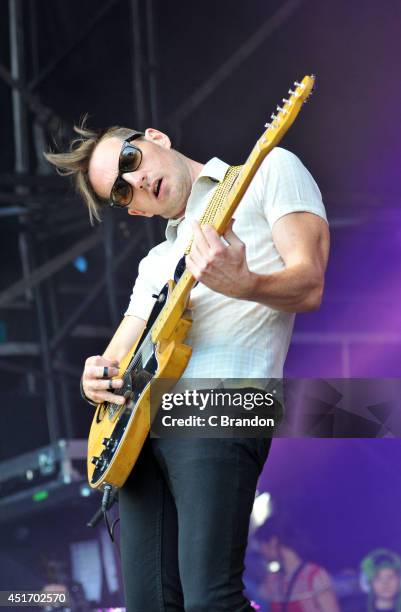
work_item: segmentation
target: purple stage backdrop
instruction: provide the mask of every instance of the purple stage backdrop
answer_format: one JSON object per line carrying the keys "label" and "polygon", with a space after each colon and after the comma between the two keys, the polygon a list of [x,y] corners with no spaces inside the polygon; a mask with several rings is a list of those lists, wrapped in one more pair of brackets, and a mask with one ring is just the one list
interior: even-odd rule
{"label": "purple stage backdrop", "polygon": [[399,281],[401,277],[401,231],[400,227],[401,211],[397,216],[389,203],[366,220],[355,221],[350,227],[332,228],[332,247],[326,282],[326,288],[322,307],[318,312],[299,315],[296,320],[294,339],[287,358],[286,373],[288,377],[354,377],[377,378],[399,377],[401,370],[401,317]]}
{"label": "purple stage backdrop", "polygon": [[[330,222],[332,243],[323,304],[318,312],[298,315],[284,375],[290,378],[401,378],[401,171],[401,124],[399,111],[401,39],[401,4],[398,0],[351,2],[344,0],[285,2],[258,0],[249,3],[219,2],[185,3],[154,1],[157,63],[143,57],[139,72],[151,67],[158,87],[158,113],[145,109],[145,117],[156,116],[157,126],[172,134],[174,146],[201,162],[215,154],[231,163],[242,163],[262,129],[266,120],[293,80],[313,71],[318,75],[317,92],[281,145],[300,156],[320,186]],[[273,440],[271,453],[259,482],[259,491],[270,491],[274,512],[285,514],[310,543],[313,559],[334,574],[351,567],[356,575],[362,557],[374,548],[387,547],[401,554],[401,445],[399,439],[277,439]],[[132,27],[128,2],[107,2],[104,18],[93,24],[79,45],[79,33],[101,9],[95,0],[63,2],[39,0],[28,4],[37,24],[31,27],[30,12],[25,13],[25,29],[37,47],[27,65],[29,79],[38,74],[74,41],[78,42],[32,92],[70,127],[87,110],[93,125],[127,124],[141,129],[133,80],[134,72]],[[98,505],[90,497],[88,510],[79,498],[70,506],[0,523],[0,588],[42,588],[45,574],[40,558],[58,561],[71,573],[70,544],[100,538],[84,526]],[[112,328],[105,295],[91,306],[77,323],[96,328],[100,336],[76,338],[71,331],[57,357],[68,360],[66,371],[57,380],[71,382],[71,412],[66,411],[71,437],[84,438],[93,414],[84,408],[77,391],[83,357],[102,352]],[[0,370],[3,406],[23,406],[25,423],[18,436],[3,435],[0,451],[5,458],[47,443],[42,377],[38,376],[28,395],[25,368],[19,364]],[[57,193],[40,206],[32,200],[32,212],[44,210],[32,232],[38,243],[38,265],[58,256],[89,233],[88,220],[60,215],[80,210],[77,200],[58,200]],[[104,248],[87,252],[88,275],[70,265],[57,274],[56,285],[62,298],[61,325],[104,272]],[[249,49],[259,28],[280,9],[291,4],[287,18],[218,84],[210,87],[204,100],[175,125],[171,120],[175,110],[234,57],[238,49]],[[22,273],[17,246],[21,227],[16,213],[4,213],[1,226],[1,241],[8,258],[2,273],[3,288],[17,281]],[[0,173],[12,176],[15,171],[11,89],[0,78],[1,119]],[[38,341],[37,322],[21,307],[6,311],[0,322],[2,342]],[[148,249],[144,241],[118,271],[118,313],[124,311],[139,261]],[[136,236],[140,222],[119,217],[116,227],[116,253]],[[9,66],[8,3],[1,3],[0,63]],[[20,430],[21,411],[5,409],[5,432]],[[32,174],[42,162],[42,139],[35,143],[31,141]],[[2,202],[7,207],[26,187],[8,189],[6,181]],[[33,357],[28,363],[39,372],[40,363]],[[152,222],[154,232],[161,234],[160,226]],[[30,110],[29,127],[35,124]]]}

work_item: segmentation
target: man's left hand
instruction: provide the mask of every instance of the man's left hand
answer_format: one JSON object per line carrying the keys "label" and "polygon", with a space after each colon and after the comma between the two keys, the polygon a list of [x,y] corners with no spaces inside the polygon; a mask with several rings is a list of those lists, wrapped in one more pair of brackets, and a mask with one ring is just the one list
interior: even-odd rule
{"label": "man's left hand", "polygon": [[191,252],[186,258],[186,266],[196,280],[204,284],[212,290],[233,298],[246,299],[250,293],[255,276],[250,271],[247,264],[245,245],[233,231],[232,226],[235,220],[232,220],[224,234],[224,238],[228,244],[227,246],[213,227],[209,225],[200,226],[198,222],[193,221],[192,225],[194,236]]}

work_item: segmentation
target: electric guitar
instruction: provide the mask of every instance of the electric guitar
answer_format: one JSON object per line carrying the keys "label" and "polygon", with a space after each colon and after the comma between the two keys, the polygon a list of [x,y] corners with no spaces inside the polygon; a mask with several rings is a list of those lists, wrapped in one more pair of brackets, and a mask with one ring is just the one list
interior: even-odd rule
{"label": "electric guitar", "polygon": [[[152,379],[161,379],[171,382],[164,392],[171,390],[183,373],[190,359],[192,350],[184,341],[192,323],[188,307],[189,295],[196,281],[189,270],[185,269],[177,283],[170,279],[159,293],[143,334],[120,363],[118,377],[123,379],[123,386],[114,392],[127,398],[124,405],[105,402],[97,406],[91,427],[88,442],[88,480],[91,488],[106,489],[122,486],[132,470],[151,427],[150,391]],[[277,145],[296,118],[303,104],[311,94],[315,80],[314,76],[305,76],[301,83],[295,82],[289,93],[289,98],[282,101],[266,126],[266,130],[257,142],[230,190],[227,198],[215,213],[212,224],[220,236],[224,233],[249,184],[266,155]],[[152,397],[152,405],[158,398]]]}

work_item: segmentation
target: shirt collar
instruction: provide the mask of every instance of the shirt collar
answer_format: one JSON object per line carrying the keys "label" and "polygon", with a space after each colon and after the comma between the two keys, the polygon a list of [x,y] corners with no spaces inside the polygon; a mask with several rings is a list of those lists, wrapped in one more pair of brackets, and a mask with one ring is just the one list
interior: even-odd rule
{"label": "shirt collar", "polygon": [[200,173],[194,183],[194,186],[201,177],[206,177],[219,182],[224,179],[226,173],[229,167],[225,162],[216,157],[214,157],[207,162],[203,167]]}
{"label": "shirt collar", "polygon": [[[194,188],[200,180],[207,179],[215,182],[219,182],[223,180],[228,169],[230,166],[215,156],[207,162],[203,167],[200,173],[192,185],[191,193],[193,192]],[[166,228],[165,233],[167,240],[171,241],[176,238],[178,224],[179,225],[185,217],[185,215],[177,219],[169,219]]]}

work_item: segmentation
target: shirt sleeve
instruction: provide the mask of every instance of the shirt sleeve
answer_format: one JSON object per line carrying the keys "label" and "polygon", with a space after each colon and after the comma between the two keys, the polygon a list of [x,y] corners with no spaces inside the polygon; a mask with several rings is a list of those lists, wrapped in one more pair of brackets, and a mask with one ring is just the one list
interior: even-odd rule
{"label": "shirt sleeve", "polygon": [[320,567],[316,567],[314,572],[313,572],[311,577],[312,579],[312,589],[315,594],[318,594],[322,592],[327,590],[332,589],[332,585],[331,580],[329,575],[325,569]]}
{"label": "shirt sleeve", "polygon": [[155,303],[155,299],[151,295],[157,292],[157,289],[153,286],[151,281],[152,277],[152,265],[150,256],[149,254],[141,260],[138,267],[138,274],[133,288],[128,307],[124,314],[126,316],[130,315],[138,317],[142,319],[147,320]]}
{"label": "shirt sleeve", "polygon": [[296,155],[284,149],[276,147],[270,153],[261,165],[261,179],[263,183],[263,195],[262,199],[264,212],[271,228],[278,219],[287,214],[295,212],[308,212],[318,215],[327,222],[327,218],[320,191],[312,176]]}

